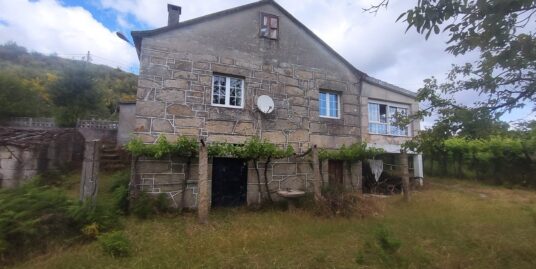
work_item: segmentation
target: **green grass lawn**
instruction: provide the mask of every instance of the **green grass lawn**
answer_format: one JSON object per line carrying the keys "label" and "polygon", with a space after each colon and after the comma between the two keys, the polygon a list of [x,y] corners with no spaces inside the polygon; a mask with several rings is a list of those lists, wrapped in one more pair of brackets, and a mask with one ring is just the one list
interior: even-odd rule
{"label": "green grass lawn", "polygon": [[[426,189],[414,193],[411,203],[403,203],[400,196],[375,200],[382,212],[365,219],[321,218],[304,211],[292,213],[275,210],[251,211],[244,209],[221,209],[212,211],[209,225],[198,225],[194,213],[177,216],[161,216],[148,220],[139,220],[134,217],[127,217],[122,220],[125,232],[132,243],[131,257],[113,258],[104,253],[97,242],[53,249],[47,254],[33,257],[19,264],[15,268],[536,268],[536,192],[499,188],[458,181],[447,181],[433,180]],[[381,247],[382,243],[378,237],[378,227],[384,227],[390,234],[388,239],[401,242],[400,248],[390,252]],[[102,199],[106,199],[107,176],[103,176],[100,193]],[[72,185],[72,195],[76,195],[76,186]]]}

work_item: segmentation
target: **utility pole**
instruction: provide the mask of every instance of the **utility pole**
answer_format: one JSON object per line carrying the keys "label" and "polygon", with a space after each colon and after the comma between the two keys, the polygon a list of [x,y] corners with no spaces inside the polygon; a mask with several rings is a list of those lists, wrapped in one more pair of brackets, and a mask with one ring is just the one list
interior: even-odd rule
{"label": "utility pole", "polygon": [[91,63],[92,59],[90,52],[89,50],[87,53],[87,56],[85,58],[86,63]]}

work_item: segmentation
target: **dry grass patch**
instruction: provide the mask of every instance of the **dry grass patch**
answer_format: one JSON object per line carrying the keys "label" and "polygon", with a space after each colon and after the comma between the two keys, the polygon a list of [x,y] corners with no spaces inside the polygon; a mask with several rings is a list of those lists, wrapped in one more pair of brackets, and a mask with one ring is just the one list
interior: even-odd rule
{"label": "dry grass patch", "polygon": [[[302,210],[293,213],[272,209],[253,212],[246,209],[220,209],[212,211],[209,225],[198,225],[195,214],[176,216],[158,217],[147,220],[140,220],[128,217],[124,219],[125,235],[132,244],[131,257],[113,258],[102,252],[98,243],[58,249],[46,255],[36,257],[21,264],[16,268],[536,268],[536,207],[533,202],[536,197],[536,193],[475,185],[469,186],[476,191],[460,191],[455,188],[433,185],[427,189],[414,194],[412,202],[408,204],[403,202],[400,196],[378,199],[374,203],[384,212],[370,217],[338,217],[326,218],[315,216],[308,211]],[[480,198],[479,192],[489,194],[488,198]],[[523,199],[510,197],[519,194]]]}

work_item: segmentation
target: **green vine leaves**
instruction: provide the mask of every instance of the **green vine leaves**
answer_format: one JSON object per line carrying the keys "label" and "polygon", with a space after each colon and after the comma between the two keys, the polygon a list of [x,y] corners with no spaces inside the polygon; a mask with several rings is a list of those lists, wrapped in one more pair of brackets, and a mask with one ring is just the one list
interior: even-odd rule
{"label": "green vine leaves", "polygon": [[[293,148],[290,144],[285,148],[281,148],[274,144],[256,137],[252,137],[243,144],[233,144],[225,142],[216,142],[208,144],[208,155],[212,157],[233,157],[248,160],[275,159],[279,159],[291,157],[296,154]],[[193,157],[197,155],[199,145],[195,139],[187,137],[179,137],[176,142],[170,143],[165,136],[160,136],[155,144],[145,144],[139,139],[133,139],[127,144],[126,149],[136,157],[143,156],[156,159],[161,159],[167,156]],[[372,147],[368,147],[366,143],[355,143],[349,146],[344,145],[339,149],[319,149],[319,160],[330,160],[359,161],[373,158],[385,152],[381,149]]]}
{"label": "green vine leaves", "polygon": [[[243,144],[234,144],[223,142],[216,142],[208,145],[208,155],[212,157],[234,157],[249,160],[256,160],[266,158],[279,159],[294,156],[294,149],[290,145],[283,149],[278,147],[274,144],[270,143],[266,140],[262,140],[257,137],[252,137]],[[136,157],[143,156],[156,159],[161,159],[167,156],[192,157],[197,155],[199,146],[197,141],[193,138],[185,137],[180,137],[174,142],[170,143],[165,136],[160,136],[155,144],[145,144],[139,139],[132,139],[126,146],[127,150]]]}
{"label": "green vine leaves", "polygon": [[368,147],[366,143],[355,143],[347,147],[348,146],[343,145],[340,149],[334,150],[319,149],[319,160],[330,160],[353,161],[362,161],[368,159],[372,159],[381,154],[384,153],[384,150],[380,148]]}

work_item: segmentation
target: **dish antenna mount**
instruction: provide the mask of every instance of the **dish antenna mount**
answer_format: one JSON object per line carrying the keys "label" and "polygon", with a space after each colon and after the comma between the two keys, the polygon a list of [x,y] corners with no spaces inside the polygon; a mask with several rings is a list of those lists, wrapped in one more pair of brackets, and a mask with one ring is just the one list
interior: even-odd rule
{"label": "dish antenna mount", "polygon": [[258,97],[257,102],[257,107],[259,110],[260,111],[265,114],[269,114],[273,111],[275,107],[274,102],[271,97],[270,97],[266,95],[262,95]]}

